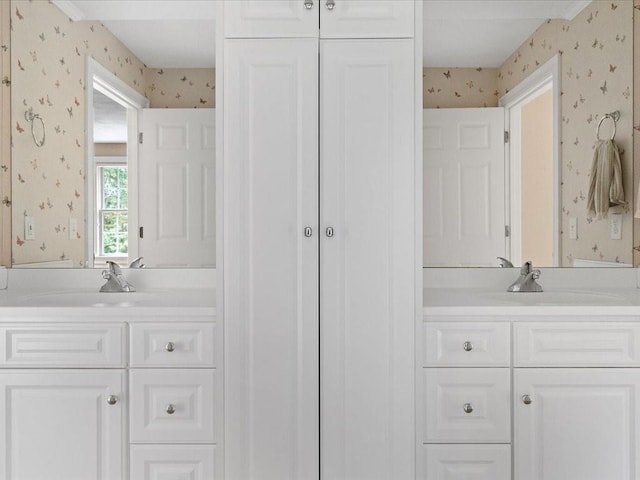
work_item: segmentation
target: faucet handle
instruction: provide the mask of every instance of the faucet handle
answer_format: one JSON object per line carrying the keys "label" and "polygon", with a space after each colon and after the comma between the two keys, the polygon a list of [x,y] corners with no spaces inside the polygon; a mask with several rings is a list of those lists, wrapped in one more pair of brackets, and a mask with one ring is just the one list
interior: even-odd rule
{"label": "faucet handle", "polygon": [[532,270],[533,266],[532,261],[526,261],[522,266],[520,272],[521,275],[525,276],[529,274]]}
{"label": "faucet handle", "polygon": [[132,261],[129,265],[129,268],[143,268],[146,266],[142,263],[143,257],[138,257]]}
{"label": "faucet handle", "polygon": [[497,257],[498,261],[499,259],[500,265],[498,265],[502,268],[511,268],[515,266],[507,259],[503,257]]}
{"label": "faucet handle", "polygon": [[116,263],[112,261],[107,261],[106,263],[108,264],[110,273],[114,274],[115,275],[121,275],[122,273],[120,266]]}

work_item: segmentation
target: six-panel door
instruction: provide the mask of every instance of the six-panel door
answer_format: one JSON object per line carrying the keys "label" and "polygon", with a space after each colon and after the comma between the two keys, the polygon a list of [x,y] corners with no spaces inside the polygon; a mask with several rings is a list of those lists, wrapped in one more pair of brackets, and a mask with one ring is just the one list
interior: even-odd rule
{"label": "six-panel door", "polygon": [[26,370],[5,370],[0,373],[0,468],[0,477],[4,480],[109,480],[126,478],[124,459],[125,434],[123,414],[127,400],[124,371],[112,370]]}
{"label": "six-panel door", "polygon": [[636,479],[639,475],[637,462],[640,426],[640,370],[616,368],[601,369],[591,368],[553,368],[536,369],[516,369],[514,381],[515,436],[514,440],[515,480],[595,480],[612,479],[629,480]]}

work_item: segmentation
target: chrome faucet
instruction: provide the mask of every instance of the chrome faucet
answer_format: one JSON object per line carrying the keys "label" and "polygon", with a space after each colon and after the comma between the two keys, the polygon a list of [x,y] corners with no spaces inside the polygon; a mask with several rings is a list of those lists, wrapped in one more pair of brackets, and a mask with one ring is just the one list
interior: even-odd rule
{"label": "chrome faucet", "polygon": [[102,270],[102,277],[108,281],[100,288],[100,292],[136,292],[135,288],[127,282],[122,273],[122,271],[119,265],[112,261],[107,261],[110,270]]}
{"label": "chrome faucet", "polygon": [[521,268],[519,278],[512,284],[511,284],[507,290],[509,292],[543,292],[542,287],[535,281],[540,278],[541,273],[540,270],[534,270],[533,265],[531,261],[526,261]]}
{"label": "chrome faucet", "polygon": [[145,266],[142,262],[143,257],[138,257],[135,259],[130,263],[128,268],[144,268]]}
{"label": "chrome faucet", "polygon": [[503,257],[497,257],[497,260],[498,258],[500,264],[498,265],[502,268],[513,268],[514,266],[509,260]]}

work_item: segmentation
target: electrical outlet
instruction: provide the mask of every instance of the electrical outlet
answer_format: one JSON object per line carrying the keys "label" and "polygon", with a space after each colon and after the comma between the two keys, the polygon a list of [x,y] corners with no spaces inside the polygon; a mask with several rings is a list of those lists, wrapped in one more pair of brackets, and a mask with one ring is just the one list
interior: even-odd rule
{"label": "electrical outlet", "polygon": [[76,240],[77,238],[78,229],[77,220],[76,218],[69,218],[69,230],[68,228],[69,234],[69,239],[72,240]]}
{"label": "electrical outlet", "polygon": [[622,236],[622,214],[610,214],[610,238],[613,240],[621,240]]}
{"label": "electrical outlet", "polygon": [[25,216],[24,219],[24,236],[25,240],[35,240],[35,221],[33,217]]}
{"label": "electrical outlet", "polygon": [[576,240],[577,240],[578,237],[577,232],[577,218],[575,217],[570,217],[569,220],[569,239]]}

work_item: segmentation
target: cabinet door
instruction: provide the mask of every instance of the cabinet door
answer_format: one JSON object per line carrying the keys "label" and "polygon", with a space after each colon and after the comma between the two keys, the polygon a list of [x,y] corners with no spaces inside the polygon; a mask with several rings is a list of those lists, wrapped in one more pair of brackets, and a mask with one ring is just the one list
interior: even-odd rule
{"label": "cabinet door", "polygon": [[318,424],[319,410],[318,348],[319,343],[318,260],[318,39],[272,39],[260,40],[225,40],[224,268],[225,274],[225,430],[226,478],[261,480],[304,480],[318,478]]}
{"label": "cabinet door", "polygon": [[415,287],[414,172],[414,149],[413,42],[409,40],[377,40],[345,41],[324,41],[321,48],[321,226],[322,230],[321,255],[321,451],[322,477],[328,480],[359,479],[401,480],[414,478],[414,291]]}
{"label": "cabinet door", "polygon": [[224,35],[228,38],[254,38],[277,37],[318,37],[320,0],[234,0],[224,2]]}
{"label": "cabinet door", "polygon": [[[45,479],[50,480],[106,480],[126,478],[123,468],[124,431],[123,419],[125,383],[123,371],[69,370],[8,370],[0,373],[0,433],[0,478],[7,480]],[[107,402],[110,395],[117,395],[117,402],[111,405]]]}
{"label": "cabinet door", "polygon": [[319,0],[320,16],[320,34],[322,38],[409,38],[414,36],[414,0]]}
{"label": "cabinet door", "polygon": [[[624,479],[629,480],[638,478],[637,462],[638,458],[640,395],[640,369],[517,369],[515,375],[515,424],[514,455],[516,480],[581,480]],[[524,404],[523,395],[529,395],[530,404]]]}

